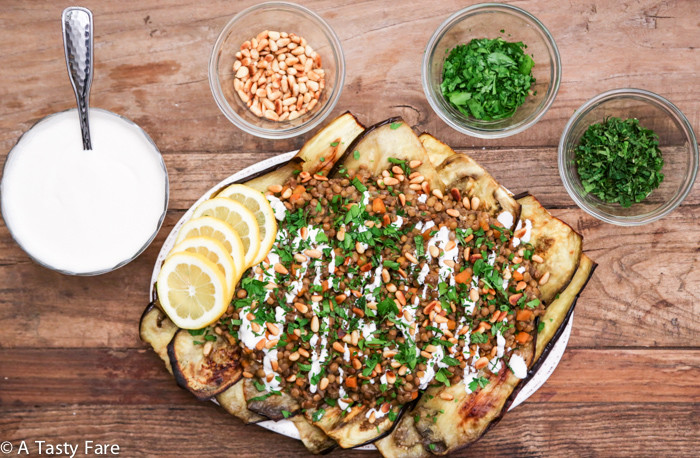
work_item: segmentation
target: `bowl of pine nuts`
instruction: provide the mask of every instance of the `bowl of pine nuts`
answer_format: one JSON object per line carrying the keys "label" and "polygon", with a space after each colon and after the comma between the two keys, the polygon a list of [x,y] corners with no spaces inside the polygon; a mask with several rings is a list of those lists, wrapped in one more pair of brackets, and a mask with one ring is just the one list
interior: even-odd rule
{"label": "bowl of pine nuts", "polygon": [[340,40],[330,26],[317,14],[299,5],[283,2],[269,2],[256,5],[242,11],[230,20],[220,34],[213,48],[209,63],[209,82],[214,99],[225,116],[237,127],[246,132],[262,138],[281,139],[294,137],[307,132],[320,124],[332,111],[339,99],[345,79],[345,65]]}

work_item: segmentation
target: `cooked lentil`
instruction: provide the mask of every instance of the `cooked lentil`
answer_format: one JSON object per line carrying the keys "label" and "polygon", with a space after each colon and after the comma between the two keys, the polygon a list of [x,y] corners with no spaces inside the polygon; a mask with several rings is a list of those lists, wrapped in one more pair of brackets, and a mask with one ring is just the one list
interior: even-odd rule
{"label": "cooked lentil", "polygon": [[249,271],[220,326],[242,348],[242,362],[246,376],[254,377],[259,390],[272,395],[284,390],[299,400],[304,409],[338,406],[344,410],[357,402],[372,408],[366,414],[371,423],[411,400],[431,384],[454,384],[464,379],[467,392],[479,390],[486,382],[478,370],[497,372],[510,369],[506,364],[516,348],[533,338],[536,319],[544,313],[538,288],[550,275],[540,276],[530,260],[542,261],[528,243],[531,222],[519,223],[515,235],[481,207],[478,197],[468,198],[455,189],[444,195],[416,183],[424,178],[403,161],[393,160],[395,166],[374,178],[364,166],[355,174],[341,171],[340,176],[332,179],[303,172],[267,192],[280,224],[275,245],[265,261]]}

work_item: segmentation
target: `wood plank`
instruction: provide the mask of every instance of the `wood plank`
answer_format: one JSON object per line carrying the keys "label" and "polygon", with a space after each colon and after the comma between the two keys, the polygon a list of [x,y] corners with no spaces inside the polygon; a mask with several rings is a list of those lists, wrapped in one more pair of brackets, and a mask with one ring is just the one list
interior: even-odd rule
{"label": "wood plank", "polygon": [[[642,87],[668,97],[686,113],[697,131],[700,124],[700,86],[696,85],[697,73],[695,3],[689,0],[662,3],[644,0],[622,9],[613,3],[593,4],[579,0],[570,3],[566,8],[553,8],[545,2],[524,5],[550,29],[560,49],[564,71],[559,95],[550,111],[528,133],[497,140],[483,140],[465,136],[447,127],[431,110],[422,91],[420,76],[421,53],[434,29],[451,14],[465,5],[456,0],[438,3],[418,2],[409,8],[399,8],[389,1],[344,4],[318,0],[302,2],[326,18],[342,40],[347,66],[346,86],[334,114],[350,109],[369,124],[399,114],[421,130],[430,131],[455,147],[556,145],[567,119],[585,100],[605,90],[622,87]],[[269,141],[243,134],[227,121],[213,102],[208,86],[207,69],[210,49],[219,31],[232,15],[255,2],[248,0],[234,3],[220,0],[198,5],[187,2],[152,5],[134,0],[113,4],[90,0],[83,3],[94,10],[96,25],[96,68],[91,103],[135,119],[150,133],[164,152],[197,150],[227,152],[296,148],[303,140]],[[7,151],[21,133],[45,114],[73,107],[73,97],[66,79],[58,17],[63,6],[46,0],[29,4],[17,0],[5,2],[0,13],[5,38],[0,46],[5,61],[0,71],[0,112],[0,149]]]}
{"label": "wood plank", "polygon": [[[152,456],[233,456],[254,457],[274,453],[279,456],[307,456],[299,441],[281,436],[255,425],[245,426],[231,421],[228,415],[212,406],[208,408],[185,406],[87,406],[65,405],[66,406],[7,408],[0,418],[0,428],[4,440],[10,440],[16,447],[23,439],[36,448],[33,440],[45,440],[51,443],[82,443],[86,440],[120,445],[121,455],[133,457]],[[676,456],[696,449],[699,424],[697,413],[700,405],[688,403],[674,404],[614,403],[598,404],[552,403],[529,403],[514,410],[472,447],[451,456],[539,456],[545,453],[550,456]],[[332,456],[378,456],[364,451],[335,450]]]}
{"label": "wood plank", "polygon": [[[553,210],[553,214],[567,222],[584,235],[586,251],[600,265],[577,304],[572,345],[585,347],[608,346],[700,347],[700,294],[697,287],[700,283],[700,250],[697,246],[700,230],[695,220],[700,214],[697,206],[683,206],[662,221],[635,228],[613,228],[573,209]],[[134,262],[110,274],[89,278],[64,276],[47,270],[31,262],[8,235],[6,227],[0,225],[0,278],[4,279],[0,289],[0,318],[6,326],[0,340],[0,346],[8,348],[35,345],[45,347],[138,347],[137,322],[148,301],[148,287],[153,264],[162,243],[183,212],[169,212],[164,225],[154,243]]]}
{"label": "wood plank", "polygon": [[[0,405],[15,407],[38,405],[46,406],[65,404],[96,405],[106,404],[135,405],[166,405],[193,406],[202,404],[186,391],[179,388],[158,357],[149,349],[47,349],[19,348],[0,353]],[[640,399],[648,399],[658,403],[700,402],[700,392],[697,388],[697,381],[700,377],[700,350],[620,349],[601,350],[569,348],[554,373],[542,388],[532,397],[530,401],[555,403],[570,402],[590,403],[619,402],[634,402]]]}

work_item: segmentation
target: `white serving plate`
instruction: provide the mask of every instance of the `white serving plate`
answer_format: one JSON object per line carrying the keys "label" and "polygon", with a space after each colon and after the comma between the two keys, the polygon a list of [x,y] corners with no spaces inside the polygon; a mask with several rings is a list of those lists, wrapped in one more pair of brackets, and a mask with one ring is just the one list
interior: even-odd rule
{"label": "white serving plate", "polygon": [[[183,223],[190,219],[195,208],[203,201],[210,198],[214,192],[229,184],[243,180],[250,176],[274,166],[289,161],[298,151],[292,151],[262,161],[248,167],[228,177],[208,190],[198,201],[194,203],[175,225],[163,244],[156,261],[152,275],[150,286],[150,298],[154,295],[154,286],[163,261],[173,246],[178,232]],[[573,322],[573,312],[566,327],[537,372],[522,388],[509,408],[509,412],[521,404],[539,389],[553,373],[564,353],[570,336]],[[269,420],[257,424],[274,432],[300,440],[299,434],[293,423],[288,420],[273,421]],[[357,448],[364,450],[376,450],[375,446],[371,444]]]}

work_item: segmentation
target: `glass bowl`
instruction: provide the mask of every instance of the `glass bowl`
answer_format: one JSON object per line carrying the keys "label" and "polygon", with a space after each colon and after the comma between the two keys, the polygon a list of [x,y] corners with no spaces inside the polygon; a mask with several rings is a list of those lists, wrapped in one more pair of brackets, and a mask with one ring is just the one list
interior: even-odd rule
{"label": "glass bowl", "polygon": [[[552,36],[543,24],[529,13],[517,7],[498,3],[484,3],[471,6],[456,12],[441,24],[429,40],[423,57],[422,68],[422,83],[425,94],[432,108],[448,125],[462,133],[479,138],[503,138],[523,131],[537,122],[546,112],[553,102],[558,91],[561,78],[561,64],[559,52]],[[523,42],[527,47],[524,51],[536,61],[531,73],[537,79],[531,88],[532,93],[510,118],[491,121],[481,120],[466,116],[452,106],[442,94],[441,87],[444,60],[451,49],[460,44],[467,44],[474,38],[499,38],[512,42]]]}
{"label": "glass bowl", "polygon": [[[558,165],[561,178],[568,193],[578,206],[591,215],[605,222],[623,226],[633,226],[645,224],[660,219],[675,209],[690,192],[698,171],[698,149],[696,137],[688,120],[678,108],[666,99],[649,91],[638,89],[615,89],[596,96],[579,108],[569,120],[563,132],[558,149]],[[583,134],[591,124],[602,122],[609,117],[638,118],[642,127],[653,130],[659,136],[659,145],[664,161],[662,171],[664,178],[659,187],[650,193],[646,199],[627,208],[617,203],[607,203],[592,195],[585,193],[575,165],[575,150]]]}
{"label": "glass bowl", "polygon": [[[321,123],[332,111],[339,99],[345,79],[345,66],[343,53],[339,39],[328,23],[315,13],[299,5],[283,2],[269,2],[253,6],[240,12],[228,22],[220,34],[213,48],[209,63],[209,82],[214,99],[225,116],[241,130],[259,137],[274,139],[282,139],[297,136],[309,131]],[[239,51],[241,44],[265,30],[272,30],[296,34],[306,39],[308,43],[321,57],[322,67],[325,71],[325,85],[318,103],[312,110],[293,120],[280,122],[258,117],[251,112],[235,91],[233,85],[234,76],[233,65],[236,59],[235,53]]]}

